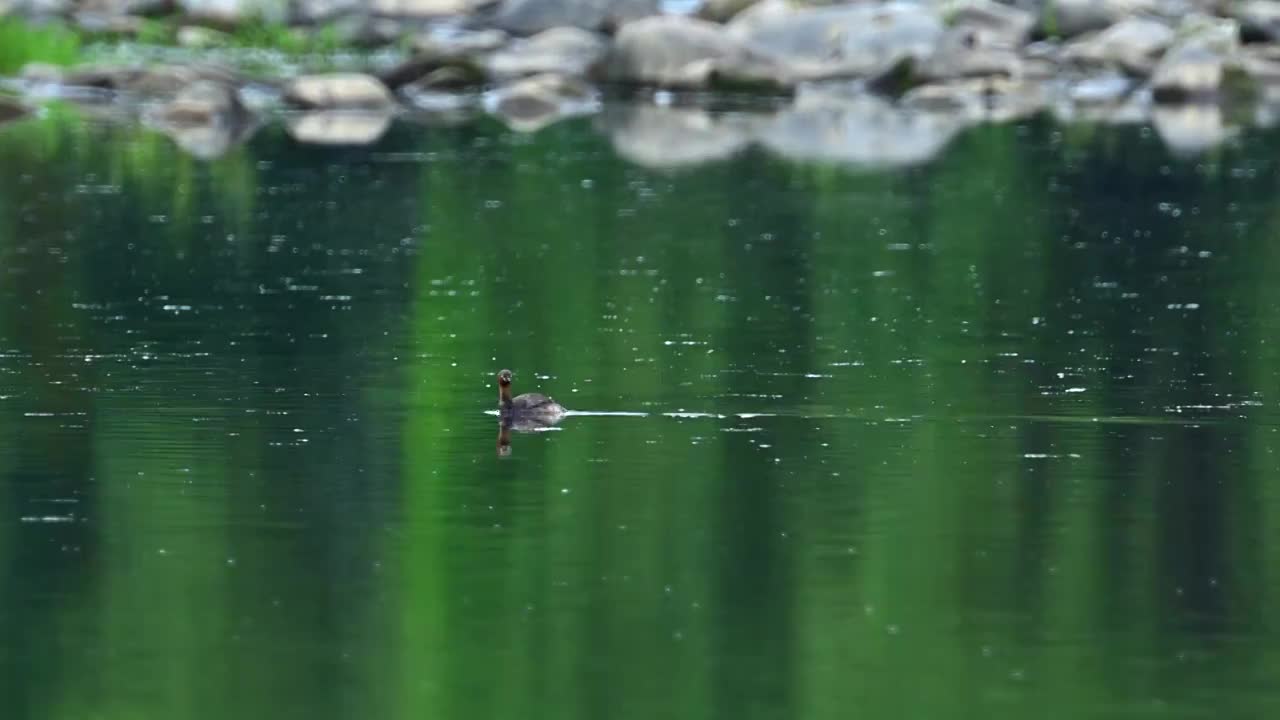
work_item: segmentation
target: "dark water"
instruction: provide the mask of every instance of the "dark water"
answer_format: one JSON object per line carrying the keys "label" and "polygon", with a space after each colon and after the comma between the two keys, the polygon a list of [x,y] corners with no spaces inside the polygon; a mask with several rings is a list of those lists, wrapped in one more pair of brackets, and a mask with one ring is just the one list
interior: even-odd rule
{"label": "dark water", "polygon": [[[429,718],[1264,717],[1280,710],[1280,282],[1279,134],[1252,131],[1206,157],[1174,157],[1144,128],[1081,131],[1038,121],[969,131],[926,166],[894,171],[786,163],[754,148],[723,161],[663,173],[627,163],[588,119],[561,124],[528,138],[486,122],[448,129],[398,125],[373,149],[302,148],[275,127],[213,165],[188,158],[161,136],[53,115],[0,127],[0,701],[4,718]],[[519,390],[545,390],[575,410],[637,414],[571,416],[558,431],[514,436],[510,459],[496,458],[493,372],[512,367]]]}

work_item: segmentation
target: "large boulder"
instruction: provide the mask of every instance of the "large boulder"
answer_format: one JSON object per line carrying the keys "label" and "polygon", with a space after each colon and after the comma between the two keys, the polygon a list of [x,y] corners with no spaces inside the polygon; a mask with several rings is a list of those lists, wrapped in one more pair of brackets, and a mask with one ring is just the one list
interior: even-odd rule
{"label": "large boulder", "polygon": [[490,4],[491,0],[369,0],[365,3],[376,15],[402,18],[425,19],[468,14],[485,5]]}
{"label": "large boulder", "polygon": [[291,18],[293,22],[303,24],[317,24],[327,22],[339,17],[358,11],[365,3],[361,0],[292,0],[292,9]]}
{"label": "large boulder", "polygon": [[283,24],[289,21],[289,3],[285,0],[176,0],[178,8],[185,16],[194,21],[226,28],[235,27],[250,21],[264,21],[276,24]]}
{"label": "large boulder", "polygon": [[1280,3],[1273,0],[1247,0],[1229,5],[1225,8],[1228,16],[1237,20],[1240,24],[1242,32],[1246,35],[1271,41],[1280,41]]}
{"label": "large boulder", "polygon": [[671,16],[656,16],[624,25],[618,33],[602,68],[603,77],[610,81],[678,88],[704,88],[719,84],[785,86],[795,82],[785,65],[773,56],[755,51],[720,25],[692,18]]}
{"label": "large boulder", "polygon": [[586,76],[591,69],[604,58],[608,50],[608,46],[604,38],[592,32],[572,27],[550,29],[529,38],[516,41],[488,56],[483,62],[490,75],[503,78],[550,73],[572,76]]}
{"label": "large boulder", "polygon": [[493,26],[517,35],[531,35],[556,27],[576,27],[588,30],[601,30],[615,28],[627,22],[659,14],[661,0],[503,0],[491,20]]}
{"label": "large boulder", "polygon": [[739,34],[746,34],[791,15],[804,8],[792,0],[760,0],[737,12],[726,24],[728,28]]}
{"label": "large boulder", "polygon": [[1102,30],[1125,18],[1154,10],[1156,6],[1156,0],[1046,0],[1042,13],[1042,28],[1047,34],[1067,38],[1073,37],[1092,31]]}
{"label": "large boulder", "polygon": [[1120,72],[1108,71],[1103,73],[1083,78],[1069,86],[1066,91],[1067,98],[1072,104],[1082,107],[1102,107],[1119,105],[1134,90],[1136,83],[1134,79]]}
{"label": "large boulder", "polygon": [[197,50],[228,46],[231,41],[231,35],[221,31],[197,25],[188,25],[178,29],[175,37],[177,44],[181,47]]}
{"label": "large boulder", "polygon": [[1237,20],[1201,13],[1192,13],[1181,17],[1177,29],[1178,41],[1177,45],[1197,44],[1225,58],[1234,57],[1241,50],[1241,27]]}
{"label": "large boulder", "polygon": [[1037,20],[1036,16],[1025,10],[992,0],[953,0],[944,6],[944,16],[951,27],[970,30],[978,34],[985,43],[1002,45],[1009,47],[1019,47],[1025,43],[1031,35]]}
{"label": "large boulder", "polygon": [[1215,100],[1223,80],[1225,65],[1223,58],[1202,45],[1187,44],[1170,51],[1157,68],[1152,80],[1152,89],[1155,100],[1161,103],[1176,103]]}
{"label": "large boulder", "polygon": [[1228,65],[1239,65],[1241,53],[1238,23],[1233,20],[1201,15],[1186,16],[1178,30],[1179,42],[1160,59],[1152,78],[1152,89],[1154,97],[1158,103],[1176,103],[1217,100]]}
{"label": "large boulder", "polygon": [[395,99],[385,85],[374,77],[357,73],[333,73],[320,75],[302,76],[290,82],[285,89],[284,100],[298,107],[320,109],[343,109],[390,110],[396,106]]}
{"label": "large boulder", "polygon": [[[924,59],[930,56],[942,38],[945,28],[940,14],[934,7],[924,4],[893,1],[883,4],[862,3],[797,9],[783,3],[762,3],[739,15],[727,25],[731,35],[751,47],[787,60],[795,65],[813,68],[808,74],[815,78],[827,74],[843,76],[873,74],[906,58]],[[824,73],[822,68],[831,68],[831,73]]]}
{"label": "large boulder", "polygon": [[725,23],[760,0],[705,0],[699,7],[696,14],[698,18],[714,22]]}
{"label": "large boulder", "polygon": [[1017,77],[1022,75],[1022,59],[1016,50],[969,28],[957,28],[948,31],[940,40],[932,54],[925,61],[917,63],[914,80],[933,82],[968,78]]}
{"label": "large boulder", "polygon": [[1176,38],[1175,31],[1167,25],[1159,21],[1137,17],[1123,20],[1100,32],[1074,40],[1065,47],[1064,59],[1085,65],[1118,67],[1130,73],[1144,77],[1150,75],[1163,53],[1172,45]]}

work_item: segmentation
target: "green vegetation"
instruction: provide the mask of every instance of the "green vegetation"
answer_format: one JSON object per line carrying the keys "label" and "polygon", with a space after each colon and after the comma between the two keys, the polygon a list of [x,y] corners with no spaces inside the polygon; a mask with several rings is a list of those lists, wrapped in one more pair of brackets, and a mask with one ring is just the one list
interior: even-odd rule
{"label": "green vegetation", "polygon": [[1040,29],[1044,36],[1048,38],[1055,39],[1060,38],[1061,35],[1058,18],[1058,9],[1054,0],[1046,0],[1042,13],[1041,25]]}
{"label": "green vegetation", "polygon": [[229,36],[231,45],[236,47],[268,49],[273,49],[292,54],[319,54],[335,52],[344,48],[336,25],[321,26],[314,29],[297,28],[264,20],[254,20],[240,25]]}
{"label": "green vegetation", "polygon": [[75,33],[58,24],[34,25],[10,18],[0,18],[0,75],[16,73],[24,65],[30,62],[41,62],[65,65],[73,64],[79,56],[80,42]]}
{"label": "green vegetation", "polygon": [[[110,55],[137,50],[145,57],[148,49],[175,47],[178,41],[178,27],[172,20],[139,18],[140,30],[133,36],[108,33],[83,33],[59,24],[35,24],[15,18],[0,19],[0,75],[13,74],[30,61],[67,65],[106,54]],[[322,66],[326,56],[345,49],[349,50],[340,27],[334,23],[310,29],[297,28],[265,20],[248,20],[227,33],[213,31],[210,36],[211,47],[229,50],[269,50],[291,57],[313,58],[315,63]],[[262,61],[247,56],[244,62],[249,65]]]}

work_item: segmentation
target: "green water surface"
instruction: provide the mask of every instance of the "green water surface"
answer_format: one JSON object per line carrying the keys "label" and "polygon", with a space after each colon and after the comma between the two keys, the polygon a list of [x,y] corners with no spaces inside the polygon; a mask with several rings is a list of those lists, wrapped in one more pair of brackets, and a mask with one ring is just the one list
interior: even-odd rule
{"label": "green water surface", "polygon": [[[928,165],[892,171],[782,161],[759,149],[677,172],[644,169],[620,158],[592,118],[522,137],[488,120],[447,128],[397,124],[374,148],[305,148],[274,125],[213,164],[189,158],[161,136],[56,110],[0,127],[0,711],[3,719],[462,718],[1262,718],[1280,712],[1280,177],[1280,133],[1252,130],[1206,157],[1175,157],[1144,127],[1072,133],[1040,120],[968,131]],[[518,390],[544,391],[578,412],[555,431],[513,436],[511,457],[497,457],[493,373],[513,368]]]}

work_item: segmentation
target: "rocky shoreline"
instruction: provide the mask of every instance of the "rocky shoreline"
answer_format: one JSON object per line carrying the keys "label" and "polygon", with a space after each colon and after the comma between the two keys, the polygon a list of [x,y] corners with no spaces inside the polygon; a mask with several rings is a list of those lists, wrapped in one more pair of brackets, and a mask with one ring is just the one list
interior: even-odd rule
{"label": "rocky shoreline", "polygon": [[[14,99],[0,98],[0,123],[51,98],[115,109],[167,133],[195,156],[214,158],[249,136],[265,117],[281,115],[298,142],[355,145],[375,142],[397,116],[441,119],[482,112],[495,115],[517,131],[534,132],[566,117],[601,113],[603,95],[628,97],[627,111],[602,113],[621,151],[648,165],[672,166],[713,159],[755,142],[789,157],[873,166],[910,165],[930,158],[966,127],[1048,113],[1064,122],[1151,123],[1170,147],[1189,154],[1227,140],[1239,125],[1273,125],[1280,116],[1280,2],[1187,0],[889,0],[816,4],[791,0],[709,0],[674,12],[653,0],[0,0],[0,11],[34,22],[55,20],[126,39],[154,32],[157,22],[194,56],[221,43],[242,24],[270,22],[293,33],[321,33],[344,46],[394,49],[400,61],[380,67],[288,77],[253,77],[233,67],[199,62],[72,67],[30,64],[3,85]],[[707,99],[725,95],[768,98],[757,112],[725,115],[706,111]]]}

